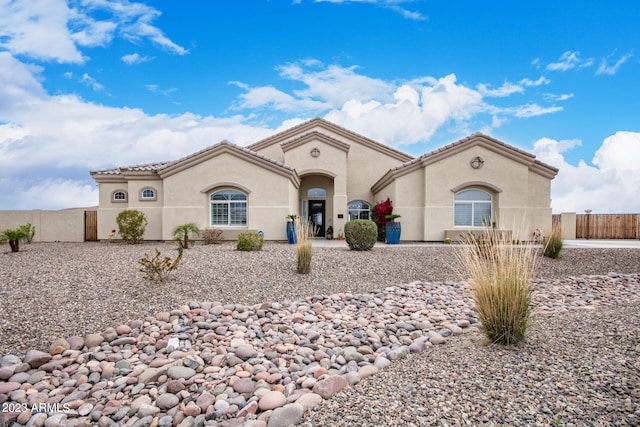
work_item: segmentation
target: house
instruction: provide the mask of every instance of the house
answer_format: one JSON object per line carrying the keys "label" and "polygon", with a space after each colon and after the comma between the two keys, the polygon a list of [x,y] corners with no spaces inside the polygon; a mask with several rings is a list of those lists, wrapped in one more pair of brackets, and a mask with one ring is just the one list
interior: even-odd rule
{"label": "house", "polygon": [[513,238],[529,240],[535,229],[543,231],[551,230],[550,185],[558,170],[537,160],[533,155],[483,134],[477,133],[416,158],[377,142],[320,118],[316,118],[243,148],[225,141],[178,160],[96,171],[90,173],[99,186],[98,235],[103,239],[116,225],[116,215],[124,209],[136,209],[145,213],[149,221],[144,237],[148,240],[170,240],[177,225],[193,222],[203,228],[221,228],[226,239],[235,239],[240,231],[261,230],[267,240],[286,240],[286,216],[292,213],[312,219],[322,236],[330,225],[337,235],[349,219],[369,218],[376,202],[390,198],[402,224],[402,241],[438,241],[489,225],[513,233]]}

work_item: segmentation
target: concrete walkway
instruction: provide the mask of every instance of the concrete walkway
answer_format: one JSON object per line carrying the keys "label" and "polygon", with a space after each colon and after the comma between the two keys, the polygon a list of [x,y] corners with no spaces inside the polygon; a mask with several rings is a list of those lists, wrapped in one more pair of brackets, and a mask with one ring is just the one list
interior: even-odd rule
{"label": "concrete walkway", "polygon": [[[613,240],[582,239],[578,240],[563,240],[563,248],[635,248],[640,249],[640,240]],[[328,240],[321,238],[314,238],[312,241],[312,247],[349,248],[345,240]],[[377,241],[374,248],[385,247],[425,247],[444,246],[439,242],[432,243],[426,242],[419,242],[403,243],[396,245],[390,245]]]}

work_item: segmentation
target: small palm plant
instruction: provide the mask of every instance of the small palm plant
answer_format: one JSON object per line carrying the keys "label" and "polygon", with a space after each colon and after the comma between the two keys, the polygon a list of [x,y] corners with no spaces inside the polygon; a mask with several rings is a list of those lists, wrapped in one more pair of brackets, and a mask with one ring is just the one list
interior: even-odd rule
{"label": "small palm plant", "polygon": [[6,229],[0,232],[0,243],[9,243],[12,252],[19,252],[19,245],[20,241],[26,241],[29,237],[28,231],[23,225],[15,229]]}
{"label": "small palm plant", "polygon": [[173,236],[175,240],[182,242],[182,247],[188,250],[190,242],[192,245],[194,241],[189,239],[189,233],[199,235],[200,231],[199,227],[195,223],[191,222],[177,226],[173,231]]}

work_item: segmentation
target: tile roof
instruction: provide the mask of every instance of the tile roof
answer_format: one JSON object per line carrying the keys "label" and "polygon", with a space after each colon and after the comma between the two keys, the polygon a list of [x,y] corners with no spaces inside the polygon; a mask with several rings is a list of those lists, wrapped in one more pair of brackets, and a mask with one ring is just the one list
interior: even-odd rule
{"label": "tile roof", "polygon": [[295,169],[283,163],[272,159],[244,147],[239,146],[225,140],[218,143],[186,156],[174,161],[154,162],[136,165],[119,167],[101,170],[91,171],[91,175],[120,175],[127,172],[158,172],[173,165],[183,162],[207,152],[215,149],[226,146],[239,150],[249,155],[283,168],[293,171]]}

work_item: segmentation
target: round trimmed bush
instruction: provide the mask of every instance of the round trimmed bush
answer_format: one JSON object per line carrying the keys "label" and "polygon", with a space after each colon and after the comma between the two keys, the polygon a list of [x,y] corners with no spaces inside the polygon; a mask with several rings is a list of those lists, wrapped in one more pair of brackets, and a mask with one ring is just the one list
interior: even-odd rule
{"label": "round trimmed bush", "polygon": [[373,248],[377,240],[377,226],[375,222],[368,220],[351,220],[345,224],[344,230],[346,241],[351,250],[363,251],[370,250]]}
{"label": "round trimmed bush", "polygon": [[237,243],[236,248],[237,251],[260,251],[262,248],[264,242],[264,238],[260,234],[253,232],[244,232],[239,234]]}

